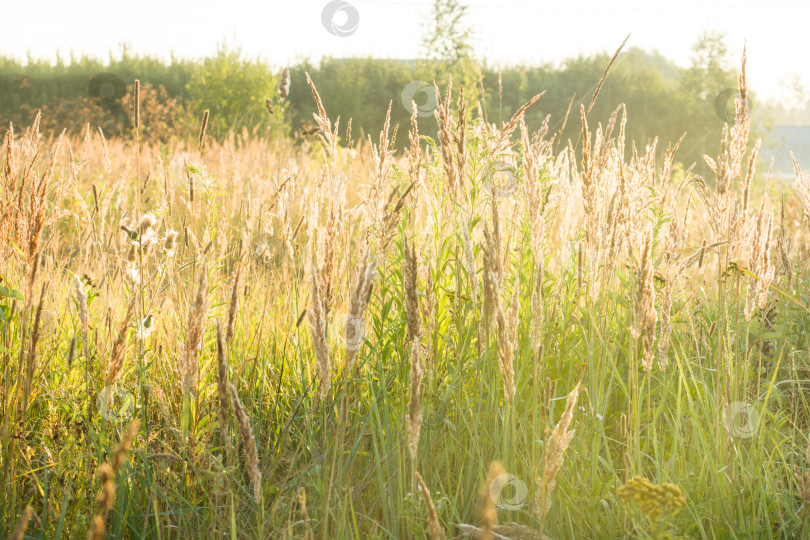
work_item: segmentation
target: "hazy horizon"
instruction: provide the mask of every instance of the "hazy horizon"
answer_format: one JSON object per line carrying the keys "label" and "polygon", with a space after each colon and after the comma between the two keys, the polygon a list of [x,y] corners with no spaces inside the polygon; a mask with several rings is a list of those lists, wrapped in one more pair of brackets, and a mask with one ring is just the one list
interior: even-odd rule
{"label": "hazy horizon", "polygon": [[[9,21],[36,21],[9,25],[0,52],[24,61],[29,53],[37,59],[88,55],[102,59],[119,52],[124,43],[134,53],[162,57],[196,58],[212,55],[220,43],[241,47],[246,55],[259,57],[273,65],[281,66],[306,59],[317,60],[325,56],[339,57],[420,58],[424,23],[428,21],[432,2],[349,0],[359,21],[354,31],[343,37],[331,34],[322,21],[326,0],[258,6],[243,0],[233,0],[224,11],[218,2],[202,0],[189,9],[186,4],[141,0],[133,10],[114,10],[102,0],[76,0],[68,5],[33,0],[8,6]],[[748,47],[748,74],[751,87],[764,99],[785,101],[791,93],[782,89],[798,75],[806,91],[810,78],[810,60],[800,54],[810,13],[810,4],[797,2],[752,2],[734,6],[727,1],[709,0],[701,4],[672,5],[661,2],[622,1],[606,5],[590,0],[561,6],[513,2],[501,5],[492,0],[469,2],[468,21],[476,30],[475,55],[492,65],[557,63],[580,54],[612,53],[629,32],[628,46],[658,52],[680,66],[689,65],[692,45],[707,27],[724,32],[732,64],[738,66],[745,40]],[[347,14],[338,12],[333,20],[342,25]]]}

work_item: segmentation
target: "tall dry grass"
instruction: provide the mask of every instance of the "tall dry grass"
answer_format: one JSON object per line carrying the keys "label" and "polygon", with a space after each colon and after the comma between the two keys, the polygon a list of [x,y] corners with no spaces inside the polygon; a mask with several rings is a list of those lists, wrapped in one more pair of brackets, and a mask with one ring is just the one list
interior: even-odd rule
{"label": "tall dry grass", "polygon": [[[407,154],[396,155],[389,106],[379,138],[350,141],[349,122],[328,117],[330,102],[310,79],[319,137],[294,148],[289,140],[257,140],[246,130],[219,141],[205,135],[209,114],[187,140],[168,150],[138,136],[129,144],[86,126],[81,137],[39,133],[38,124],[6,133],[0,201],[0,357],[3,420],[0,434],[2,535],[55,537],[238,537],[405,538],[409,537],[556,538],[807,536],[807,466],[807,267],[810,189],[797,164],[797,184],[779,185],[759,162],[760,141],[751,141],[744,57],[734,125],[725,126],[721,155],[705,158],[715,178],[701,178],[677,158],[679,145],[625,140],[626,110],[619,103],[608,118],[598,118],[579,100],[580,139],[559,140],[568,116],[529,127],[524,112],[543,103],[540,93],[498,126],[482,121],[460,86],[445,85],[432,124],[420,121],[413,106]],[[289,79],[282,76],[276,110],[289,96]],[[146,121],[135,99],[136,127]]]}

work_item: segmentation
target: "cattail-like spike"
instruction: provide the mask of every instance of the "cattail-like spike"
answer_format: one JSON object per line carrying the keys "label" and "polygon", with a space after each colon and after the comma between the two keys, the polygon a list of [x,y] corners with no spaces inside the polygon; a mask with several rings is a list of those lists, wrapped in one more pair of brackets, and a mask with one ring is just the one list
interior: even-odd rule
{"label": "cattail-like spike", "polygon": [[69,346],[67,362],[68,370],[72,367],[73,362],[75,358],[76,336],[72,336]]}
{"label": "cattail-like spike", "polygon": [[253,488],[254,501],[258,504],[261,504],[261,473],[259,467],[258,455],[253,430],[246,412],[241,403],[236,389],[234,385],[229,382],[228,386],[231,398],[231,403],[245,456],[246,466]]}
{"label": "cattail-like spike", "polygon": [[234,335],[234,327],[237,309],[239,288],[242,271],[242,263],[237,263],[236,271],[234,276],[230,299],[226,329],[226,337],[225,335],[226,342],[230,344]]}
{"label": "cattail-like spike", "polygon": [[203,116],[200,129],[199,136],[199,151],[202,151],[205,141],[209,118],[209,110],[205,110]]}
{"label": "cattail-like spike", "polygon": [[279,96],[282,101],[288,97],[290,89],[290,72],[288,67],[285,67],[279,82],[278,88]]}

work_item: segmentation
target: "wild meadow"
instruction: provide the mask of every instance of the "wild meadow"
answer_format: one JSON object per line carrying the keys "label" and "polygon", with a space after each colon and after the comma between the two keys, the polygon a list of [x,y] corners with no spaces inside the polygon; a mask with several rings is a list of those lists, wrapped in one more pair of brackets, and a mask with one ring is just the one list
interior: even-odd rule
{"label": "wild meadow", "polygon": [[[464,97],[465,87],[439,80],[434,133],[419,133],[416,104],[410,125],[383,124],[378,137],[352,137],[350,119],[331,117],[311,80],[315,131],[303,145],[278,132],[271,138],[255,138],[246,130],[215,140],[207,135],[209,114],[186,140],[167,147],[147,138],[136,80],[131,110],[134,139],[109,138],[89,123],[79,136],[40,131],[39,124],[9,127],[0,156],[4,165],[0,195],[0,486],[0,529],[9,538],[539,538],[805,538],[810,536],[810,477],[808,373],[810,179],[773,180],[751,133],[743,55],[734,120],[723,129],[720,154],[703,159],[713,174],[703,178],[679,158],[679,141],[632,142],[624,136],[633,119],[619,102],[604,125],[589,115],[600,88],[559,117],[529,127],[524,117],[542,93],[499,123]],[[282,77],[278,95],[267,101],[268,114],[280,115],[288,103],[289,77]],[[408,130],[408,150],[394,151],[395,131]],[[575,139],[559,136],[571,124],[581,126]]]}

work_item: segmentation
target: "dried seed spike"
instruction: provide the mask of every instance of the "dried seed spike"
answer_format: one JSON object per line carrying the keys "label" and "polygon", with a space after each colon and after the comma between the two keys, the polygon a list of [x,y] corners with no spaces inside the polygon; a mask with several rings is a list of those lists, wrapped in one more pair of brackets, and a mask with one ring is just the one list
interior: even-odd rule
{"label": "dried seed spike", "polygon": [[285,67],[279,82],[278,88],[279,96],[282,101],[288,97],[290,89],[290,72],[288,67]]}
{"label": "dried seed spike", "polygon": [[29,505],[27,505],[22,514],[14,530],[9,537],[9,540],[23,540],[30,521],[34,514],[33,508]]}
{"label": "dried seed spike", "polygon": [[345,327],[346,357],[345,372],[351,371],[365,337],[366,313],[371,296],[371,288],[377,272],[378,257],[369,260],[369,256],[367,252],[359,271],[356,286],[350,302],[350,308]]}
{"label": "dried seed spike", "polygon": [[415,339],[418,339],[421,334],[421,321],[418,303],[418,293],[417,280],[418,268],[415,250],[415,245],[409,243],[407,237],[403,243],[404,255],[402,272],[404,289],[404,305],[406,314],[407,330],[406,342],[411,342]]}
{"label": "dried seed spike", "polygon": [[234,327],[237,309],[238,299],[238,292],[242,270],[242,262],[237,262],[235,275],[234,276],[228,313],[228,319],[226,327],[226,341],[230,344],[234,335]]}
{"label": "dried seed spike", "polygon": [[439,522],[435,506],[433,502],[428,488],[419,472],[414,472],[418,487],[425,502],[428,512],[428,527],[431,540],[442,540],[446,539],[444,531]]}
{"label": "dried seed spike", "polygon": [[230,402],[228,394],[228,374],[227,359],[225,353],[225,346],[223,340],[221,324],[217,318],[216,331],[217,357],[218,372],[217,373],[217,387],[219,403],[218,412],[218,422],[221,436],[225,451],[225,463],[229,466],[233,463],[232,458],[232,449],[229,426],[230,416]]}
{"label": "dried seed spike", "polygon": [[629,33],[625,39],[619,47],[614,54],[605,70],[604,74],[597,87],[595,91],[588,109],[588,113],[590,113],[594,105],[604,83],[607,77],[612,66],[618,57],[621,51],[629,39],[630,35]]}
{"label": "dried seed spike", "polygon": [[581,382],[577,384],[568,396],[565,411],[555,426],[549,438],[545,451],[543,468],[541,476],[537,478],[537,492],[535,500],[535,514],[544,521],[551,506],[551,495],[556,483],[556,475],[562,466],[565,453],[575,433],[569,429],[573,418],[573,414],[581,388]]}
{"label": "dried seed spike", "polygon": [[478,513],[480,521],[478,538],[493,539],[492,532],[498,524],[496,501],[493,500],[492,493],[497,491],[494,487],[506,477],[506,471],[501,463],[497,461],[491,461],[485,482],[480,488],[478,496]]}
{"label": "dried seed spike", "polygon": [[534,96],[520,107],[506,125],[501,131],[500,138],[504,140],[508,139],[508,138],[517,126],[520,120],[524,115],[526,110],[544,95],[546,91],[544,91]]}
{"label": "dried seed spike", "polygon": [[208,125],[209,117],[209,110],[205,110],[203,116],[200,129],[199,138],[199,151],[201,152],[203,148],[205,140]]}
{"label": "dried seed spike", "polygon": [[205,321],[208,309],[207,289],[208,285],[207,265],[203,262],[200,266],[197,290],[193,304],[189,307],[189,311],[185,349],[181,357],[180,371],[183,377],[183,386],[184,392],[190,391],[196,384],[198,370],[199,350],[202,342]]}
{"label": "dried seed spike", "polygon": [[240,400],[235,386],[229,382],[228,387],[231,398],[231,403],[245,456],[247,470],[253,486],[253,492],[255,504],[261,504],[261,473],[259,469],[259,463],[256,445],[252,427],[248,416]]}
{"label": "dried seed spike", "polygon": [[408,448],[411,459],[415,461],[417,454],[421,430],[422,416],[421,385],[424,373],[419,350],[420,344],[417,338],[410,343],[410,392],[408,413],[405,417],[408,437]]}

